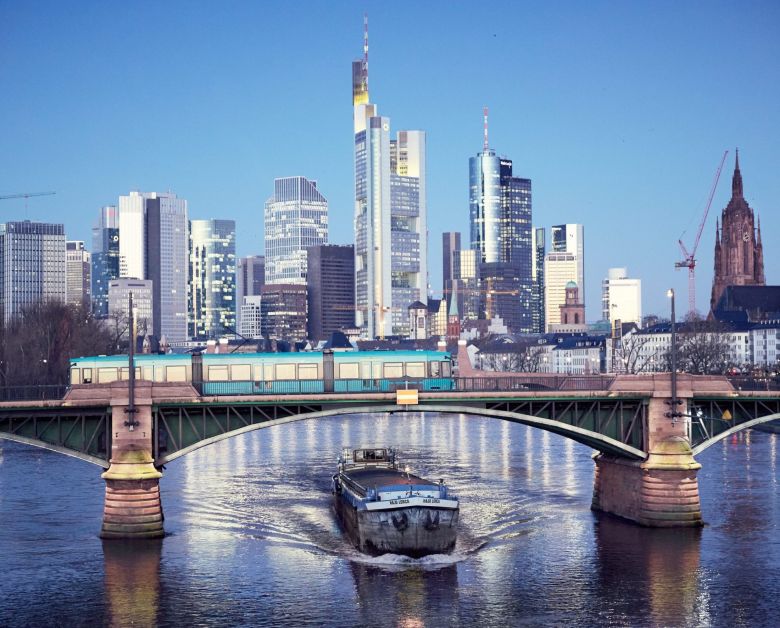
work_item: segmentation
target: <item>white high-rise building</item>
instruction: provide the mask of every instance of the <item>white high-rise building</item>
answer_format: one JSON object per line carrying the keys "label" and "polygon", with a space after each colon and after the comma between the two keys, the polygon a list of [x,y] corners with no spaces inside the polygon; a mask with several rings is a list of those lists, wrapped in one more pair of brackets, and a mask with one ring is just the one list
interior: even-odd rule
{"label": "white high-rise building", "polygon": [[136,327],[138,334],[154,335],[152,284],[150,280],[121,278],[108,281],[108,311],[110,324],[122,325],[129,315],[129,296],[132,292]]}
{"label": "white high-rise building", "polygon": [[602,318],[609,321],[612,326],[616,320],[626,323],[632,322],[641,327],[642,319],[641,294],[641,280],[628,278],[627,268],[609,268],[608,277],[602,280]]}
{"label": "white high-rise building", "polygon": [[307,273],[307,248],[328,243],[328,202],[316,187],[316,183],[301,176],[274,179],[274,195],[265,202],[265,284],[292,284],[305,285]]}
{"label": "white high-rise building", "polygon": [[577,276],[573,279],[577,284],[582,302],[585,302],[585,277],[584,264],[585,260],[584,251],[584,226],[580,224],[565,224],[551,227],[551,240],[550,252],[564,252],[576,255],[577,272]]}
{"label": "white high-rise building", "polygon": [[120,256],[120,272],[122,277],[151,280],[153,299],[153,325],[156,333],[161,339],[164,335],[170,343],[187,340],[189,248],[189,235],[187,211],[187,200],[178,198],[174,193],[150,193],[132,192],[127,196],[120,196],[119,201]]}
{"label": "white high-rise building", "polygon": [[250,295],[243,297],[243,302],[240,307],[240,327],[239,332],[242,337],[247,338],[262,338],[261,325],[261,295]]}
{"label": "white high-rise building", "polygon": [[578,260],[575,254],[567,252],[550,252],[545,256],[544,269],[545,284],[544,289],[545,315],[545,326],[547,331],[553,330],[555,326],[561,324],[560,307],[566,300],[566,287],[569,282],[577,282],[578,270]]}
{"label": "white high-rise building", "polygon": [[366,30],[363,59],[352,63],[355,155],[355,246],[356,324],[368,338],[408,334],[408,305],[427,298],[426,155],[426,134],[422,131],[399,131],[395,139],[390,140],[390,119],[379,115],[376,105],[370,103],[368,90],[367,35]]}
{"label": "white high-rise building", "polygon": [[66,302],[81,307],[89,308],[91,300],[91,259],[90,252],[85,249],[84,241],[66,241]]}

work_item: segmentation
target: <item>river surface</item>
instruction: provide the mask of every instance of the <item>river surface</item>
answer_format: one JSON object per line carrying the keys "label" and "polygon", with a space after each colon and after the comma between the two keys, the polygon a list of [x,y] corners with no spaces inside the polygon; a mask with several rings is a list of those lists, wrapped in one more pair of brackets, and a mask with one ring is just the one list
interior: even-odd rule
{"label": "river surface", "polygon": [[[197,450],[167,466],[161,484],[167,536],[159,542],[100,542],[104,484],[98,467],[60,455],[0,440],[0,626],[149,626],[510,626],[517,625],[644,626],[780,626],[780,503],[777,435],[752,431],[721,442],[699,456],[702,509],[708,525],[696,530],[648,530],[590,510],[594,466],[589,448],[536,429],[488,418],[408,414],[316,419],[264,429]],[[330,481],[341,446],[395,445],[412,471],[430,479],[444,478],[461,500],[461,527],[455,553],[414,560],[394,555],[372,558],[358,554],[341,534],[331,506]]]}

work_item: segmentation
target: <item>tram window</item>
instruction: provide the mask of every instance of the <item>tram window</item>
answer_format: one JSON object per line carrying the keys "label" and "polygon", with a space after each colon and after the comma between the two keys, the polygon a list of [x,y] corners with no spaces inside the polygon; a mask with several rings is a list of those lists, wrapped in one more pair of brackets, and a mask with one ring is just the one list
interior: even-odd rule
{"label": "tram window", "polygon": [[187,374],[185,366],[166,366],[166,381],[171,382],[182,382],[186,381]]}
{"label": "tram window", "polygon": [[269,381],[274,381],[274,370],[272,364],[265,364],[263,368],[264,370],[264,380]]}
{"label": "tram window", "polygon": [[228,381],[228,369],[227,365],[222,365],[218,366],[208,366],[208,381]]}
{"label": "tram window", "polygon": [[276,380],[296,380],[296,364],[277,364],[275,370]]}
{"label": "tram window", "polygon": [[451,377],[451,363],[448,361],[443,361],[442,363],[441,361],[442,367],[442,376],[447,378]]}
{"label": "tram window", "polygon": [[430,362],[430,371],[431,377],[439,377],[440,375],[440,363],[435,361],[434,362]]}
{"label": "tram window", "polygon": [[398,378],[403,377],[403,363],[384,363],[384,378]]}
{"label": "tram window", "polygon": [[316,364],[302,364],[298,366],[298,375],[300,380],[314,380],[318,379],[318,369]]}
{"label": "tram window", "polygon": [[144,366],[142,369],[142,373],[143,373],[142,377],[144,380],[151,381],[153,380],[153,367],[149,366]]}
{"label": "tram window", "polygon": [[371,371],[371,363],[365,361],[360,363],[360,378],[366,380],[372,378]]}
{"label": "tram window", "polygon": [[92,382],[93,373],[92,372],[92,368],[83,368],[82,373],[83,378],[82,380],[84,384],[91,384]]}
{"label": "tram window", "polygon": [[117,381],[117,368],[98,368],[98,383],[109,383]]}
{"label": "tram window", "polygon": [[406,375],[410,377],[421,378],[425,377],[425,364],[422,362],[411,362],[406,364]]}
{"label": "tram window", "polygon": [[251,379],[251,366],[248,364],[243,364],[239,365],[230,365],[230,376],[231,380],[236,381],[247,381]]}
{"label": "tram window", "polygon": [[345,363],[339,365],[339,379],[359,379],[359,370],[358,363]]}
{"label": "tram window", "polygon": [[[129,367],[122,367],[120,370],[120,381],[127,381],[129,378]],[[135,379],[137,380],[141,378],[141,368],[136,366],[135,371]]]}
{"label": "tram window", "polygon": [[80,369],[76,368],[71,368],[70,379],[70,383],[73,384],[79,384],[81,383],[80,378]]}
{"label": "tram window", "polygon": [[253,366],[253,378],[255,381],[259,381],[263,380],[263,368],[262,364],[258,365],[257,364]]}

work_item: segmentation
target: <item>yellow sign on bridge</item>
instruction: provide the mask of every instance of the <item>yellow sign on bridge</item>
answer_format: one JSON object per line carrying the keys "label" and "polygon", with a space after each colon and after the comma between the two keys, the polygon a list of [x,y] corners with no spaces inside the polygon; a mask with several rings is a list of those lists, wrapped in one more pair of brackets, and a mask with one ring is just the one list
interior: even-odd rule
{"label": "yellow sign on bridge", "polygon": [[399,405],[416,405],[419,403],[418,398],[418,389],[399,389],[395,392],[397,393],[396,402]]}

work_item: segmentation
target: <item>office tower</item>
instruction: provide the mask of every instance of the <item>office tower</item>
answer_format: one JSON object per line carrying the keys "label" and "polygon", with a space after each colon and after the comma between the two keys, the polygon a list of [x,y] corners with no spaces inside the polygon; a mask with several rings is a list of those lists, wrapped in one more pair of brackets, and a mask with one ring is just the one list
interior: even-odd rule
{"label": "office tower", "polygon": [[716,233],[714,257],[714,273],[710,305],[710,310],[714,310],[722,294],[727,286],[765,286],[762,239],[761,241],[760,220],[756,229],[754,225],[754,214],[744,197],[742,179],[737,152],[732,182],[732,197],[722,212],[720,224],[722,231],[716,222]]}
{"label": "office tower", "polygon": [[189,335],[193,338],[206,339],[235,334],[236,286],[235,220],[191,220],[190,225],[190,252]]}
{"label": "office tower", "polygon": [[42,301],[53,300],[64,301],[66,294],[66,243],[63,225],[25,221],[0,223],[0,315],[5,323],[17,316],[26,308]]}
{"label": "office tower", "polygon": [[459,253],[461,249],[461,234],[458,232],[444,232],[442,235],[443,274],[442,281],[443,295],[449,304],[451,294],[453,293],[453,283],[457,281],[460,277],[459,258]]}
{"label": "office tower", "polygon": [[307,260],[306,248],[327,243],[328,238],[328,202],[316,187],[316,182],[299,176],[275,179],[273,196],[265,202],[265,284],[306,284]]}
{"label": "office tower", "polygon": [[421,131],[398,131],[396,139],[390,140],[390,119],[378,115],[377,105],[370,103],[368,90],[367,31],[364,42],[364,58],[352,63],[355,158],[355,246],[356,324],[368,338],[408,334],[408,306],[415,301],[427,299],[426,156],[426,134]]}
{"label": "office tower", "polygon": [[119,201],[120,252],[120,272],[122,277],[152,280],[153,294],[153,326],[157,335],[161,338],[165,336],[168,341],[184,341],[187,337],[189,242],[187,210],[187,200],[178,198],[174,193],[148,193],[132,192],[127,196],[120,196]]}
{"label": "office tower", "polygon": [[118,278],[120,274],[119,220],[117,206],[104,206],[99,213],[98,219],[92,230],[92,253],[91,290],[92,306],[94,315],[99,318],[108,318],[108,285],[110,280]]}
{"label": "office tower", "polygon": [[130,278],[111,279],[108,284],[108,314],[109,324],[115,324],[119,326],[120,332],[129,317],[129,294],[132,293],[135,313],[136,330],[138,335],[154,335],[155,331],[153,317],[153,288],[152,281]]}
{"label": "office tower", "polygon": [[244,338],[262,338],[261,295],[249,295],[243,297],[240,309],[240,324],[239,333]]}
{"label": "office tower", "polygon": [[261,255],[256,255],[239,258],[237,266],[237,298],[240,302],[245,296],[255,296],[260,295],[261,289],[265,282],[265,257]]}
{"label": "office tower", "polygon": [[315,341],[328,339],[334,331],[352,328],[354,324],[355,296],[354,275],[354,245],[320,245],[308,249],[308,271],[307,280],[308,302],[308,337]]}
{"label": "office tower", "polygon": [[584,278],[585,280],[584,267],[584,227],[580,224],[566,224],[551,227],[551,252],[567,252],[575,255],[577,264],[577,275],[574,281],[578,284],[580,299],[585,303]]}
{"label": "office tower", "polygon": [[293,342],[305,340],[307,336],[306,322],[307,318],[307,290],[305,285],[295,284],[267,284],[262,287],[261,296],[261,330],[263,337],[271,339],[282,340]]}
{"label": "office tower", "polygon": [[464,320],[477,320],[480,314],[481,300],[480,284],[477,261],[477,252],[473,249],[461,249],[457,254],[457,266],[459,274],[457,291],[458,303],[458,310]]}
{"label": "office tower", "polygon": [[545,332],[544,286],[545,286],[544,273],[545,249],[545,228],[535,228],[532,232],[533,267],[532,268],[532,332],[541,334]]}
{"label": "office tower", "polygon": [[241,322],[242,310],[245,297],[252,296],[259,296],[265,281],[265,257],[261,255],[256,255],[238,259],[237,270],[237,279],[236,283],[237,289],[236,301],[237,305],[236,321],[240,334],[245,335],[240,330],[242,326]]}
{"label": "office tower", "polygon": [[578,275],[579,261],[576,254],[567,252],[559,252],[551,251],[545,255],[544,274],[545,286],[544,293],[545,313],[544,317],[547,332],[553,330],[554,326],[561,323],[560,314],[560,306],[565,304],[566,296],[566,287],[571,282],[575,283]]}
{"label": "office tower", "polygon": [[623,323],[634,323],[640,327],[642,323],[641,290],[641,280],[628,278],[627,268],[609,268],[608,277],[602,280],[602,318],[609,321],[612,326],[617,319]]}
{"label": "office tower", "polygon": [[66,241],[66,303],[89,309],[91,300],[91,255],[85,248],[83,241]]}
{"label": "office tower", "polygon": [[470,180],[470,206],[471,248],[476,251],[482,299],[482,310],[486,318],[500,316],[511,332],[519,333],[532,331],[532,289],[531,180],[513,176],[513,161],[498,156],[494,150],[489,148],[487,136],[487,116],[485,112],[485,133],[483,151],[469,160]]}

